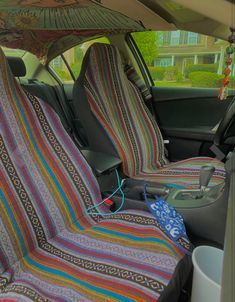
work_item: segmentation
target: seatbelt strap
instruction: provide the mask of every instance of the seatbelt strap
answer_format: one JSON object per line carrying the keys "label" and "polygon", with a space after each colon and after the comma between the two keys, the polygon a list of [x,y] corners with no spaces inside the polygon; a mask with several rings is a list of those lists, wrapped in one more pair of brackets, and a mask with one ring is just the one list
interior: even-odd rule
{"label": "seatbelt strap", "polygon": [[[132,82],[139,90],[147,107],[157,122],[158,119],[153,106],[153,97],[149,89],[143,79],[138,74],[133,66],[129,64],[126,64],[124,68],[124,70],[130,82]],[[169,140],[164,140],[164,145],[169,144]],[[165,145],[165,153],[168,158],[168,151]]]}
{"label": "seatbelt strap", "polygon": [[138,74],[133,66],[129,64],[126,64],[124,68],[124,70],[130,82],[132,82],[139,90],[141,94],[146,105],[151,113],[155,119],[156,120],[158,119],[154,110],[153,103],[153,98],[149,88],[147,86],[143,79]]}
{"label": "seatbelt strap", "polygon": [[134,67],[128,64],[127,63],[124,69],[124,70],[128,78],[134,85],[138,87],[139,91],[140,91],[145,102],[151,101],[152,99],[152,95],[149,89],[143,80],[136,71]]}
{"label": "seatbelt strap", "polygon": [[73,118],[72,113],[70,110],[69,105],[66,101],[64,94],[64,93],[61,89],[63,88],[56,86],[54,86],[54,88],[56,92],[57,99],[63,111],[67,121],[71,129],[71,134],[75,142],[78,146],[79,148],[84,147],[84,143],[83,139],[79,134],[72,121],[73,121],[74,117]]}
{"label": "seatbelt strap", "polygon": [[55,88],[56,95],[58,102],[60,105],[63,111],[67,121],[69,125],[72,129],[73,131],[72,122],[71,124],[72,117],[68,109],[68,105],[66,104],[65,103],[65,99],[63,94],[61,90],[61,87],[55,86],[54,85],[54,90]]}

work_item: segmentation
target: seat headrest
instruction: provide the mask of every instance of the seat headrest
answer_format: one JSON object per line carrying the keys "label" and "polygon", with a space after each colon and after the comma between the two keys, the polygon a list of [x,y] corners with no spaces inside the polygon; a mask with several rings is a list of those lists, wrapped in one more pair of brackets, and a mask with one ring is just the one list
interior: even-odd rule
{"label": "seat headrest", "polygon": [[[92,44],[89,48],[87,52],[87,56],[89,57],[88,61],[92,61],[93,64],[100,64],[106,57],[106,59],[111,56],[110,55],[117,59],[117,63],[115,59],[115,65],[120,64],[121,64],[122,67],[122,63],[121,56],[119,50],[116,46],[110,44],[102,43],[97,42],[97,43]],[[95,61],[93,57],[97,58],[96,59]]]}
{"label": "seat headrest", "polygon": [[15,77],[24,77],[26,74],[26,69],[24,61],[19,57],[14,57],[10,56],[12,57],[7,57],[7,60],[9,65],[12,72]]}

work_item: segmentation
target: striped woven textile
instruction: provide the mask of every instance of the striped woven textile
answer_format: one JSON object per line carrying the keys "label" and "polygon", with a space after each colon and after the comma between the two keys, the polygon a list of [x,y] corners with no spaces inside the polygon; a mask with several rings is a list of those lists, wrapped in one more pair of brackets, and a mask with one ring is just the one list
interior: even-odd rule
{"label": "striped woven textile", "polygon": [[98,214],[92,213],[89,208],[101,201],[99,188],[90,168],[64,129],[58,117],[46,103],[30,95],[26,95],[12,76],[2,51],[0,50],[0,213],[0,301],[96,301],[157,301],[168,285],[178,263],[191,248],[189,243],[180,238],[175,245],[161,229],[158,223],[150,213],[139,211],[124,211],[114,215],[102,215],[110,212],[103,206],[95,210]]}
{"label": "striped woven textile", "polygon": [[140,90],[127,78],[118,49],[112,45],[97,43],[92,45],[88,51],[88,57],[85,63],[84,81],[83,81],[87,99],[92,112],[104,129],[118,153],[123,162],[123,173],[133,179],[143,179],[153,182],[171,184],[183,187],[190,188],[198,187],[200,167],[206,164],[213,164],[216,170],[209,184],[210,187],[223,182],[225,175],[224,165],[216,159],[205,157],[192,158],[172,164],[169,163],[165,156],[163,139],[159,128],[144,102]]}
{"label": "striped woven textile", "polygon": [[166,185],[170,187],[185,188],[199,188],[199,180],[200,170],[202,166],[207,165],[211,165],[216,168],[214,173],[209,183],[209,187],[212,187],[221,183],[224,181],[225,175],[224,164],[218,160],[214,158],[206,157],[194,157],[174,163],[171,163],[156,171],[150,170],[144,171],[135,177],[137,179],[144,179],[147,181],[161,183]]}

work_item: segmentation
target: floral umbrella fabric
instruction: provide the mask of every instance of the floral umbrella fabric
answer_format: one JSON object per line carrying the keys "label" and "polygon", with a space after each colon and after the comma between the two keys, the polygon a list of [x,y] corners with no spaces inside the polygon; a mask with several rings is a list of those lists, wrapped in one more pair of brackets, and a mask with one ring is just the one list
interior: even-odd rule
{"label": "floral umbrella fabric", "polygon": [[91,37],[134,31],[140,31],[144,30],[143,26],[138,22],[118,12],[115,12],[102,6],[99,1],[83,0],[0,0],[0,45],[12,48],[19,48],[31,52],[39,57],[42,61],[47,62],[62,52],[79,43]]}

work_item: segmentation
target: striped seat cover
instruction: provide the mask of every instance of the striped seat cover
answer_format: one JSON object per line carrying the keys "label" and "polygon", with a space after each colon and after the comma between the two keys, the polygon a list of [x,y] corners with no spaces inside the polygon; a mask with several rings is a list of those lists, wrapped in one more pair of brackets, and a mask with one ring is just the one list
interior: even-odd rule
{"label": "striped seat cover", "polygon": [[190,244],[180,239],[177,244],[173,244],[162,230],[150,213],[138,211],[124,211],[114,215],[102,215],[109,212],[105,207],[101,207],[98,213],[87,214],[87,209],[101,201],[100,191],[91,170],[63,128],[59,119],[47,103],[25,94],[13,77],[6,62],[3,52],[0,49],[0,215],[0,301],[135,301],[157,301],[166,288],[179,262],[185,256],[185,249],[190,250]]}
{"label": "striped seat cover", "polygon": [[[162,136],[159,127],[143,101],[141,94],[137,87],[127,79],[118,49],[112,45],[95,43],[89,49],[82,67],[81,78],[77,80],[83,83],[83,88],[92,112],[106,133],[123,162],[123,173],[133,179],[144,179],[148,181],[173,185],[189,188],[198,187],[200,167],[206,164],[211,164],[215,166],[216,170],[208,186],[213,186],[222,182],[225,176],[224,164],[216,159],[205,157],[192,158],[172,164],[169,163],[164,154],[164,145]],[[89,124],[83,126],[89,131]],[[91,131],[98,131],[94,129]]]}

